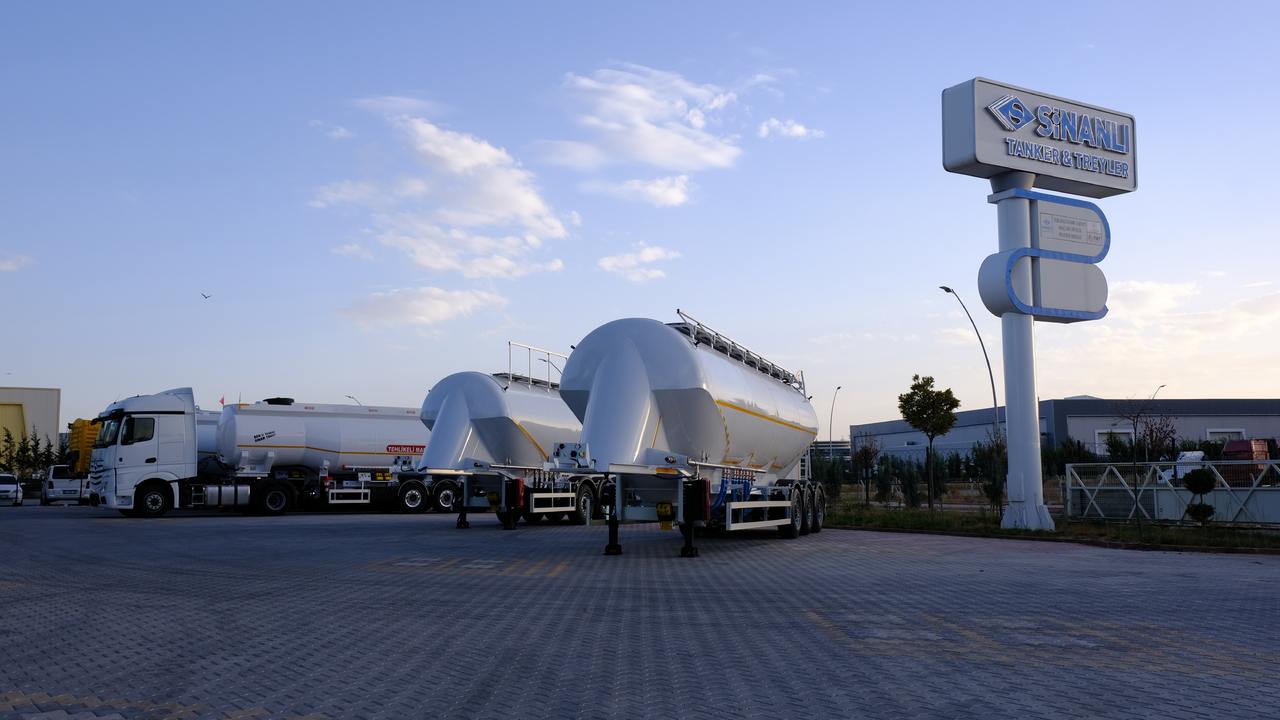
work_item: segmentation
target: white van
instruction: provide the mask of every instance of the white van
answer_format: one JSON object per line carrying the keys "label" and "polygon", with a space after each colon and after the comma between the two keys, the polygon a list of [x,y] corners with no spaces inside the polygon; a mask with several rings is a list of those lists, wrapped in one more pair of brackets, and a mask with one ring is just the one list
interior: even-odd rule
{"label": "white van", "polygon": [[40,505],[48,505],[54,502],[70,501],[79,504],[88,504],[88,473],[73,473],[70,465],[56,465],[49,468],[42,486]]}

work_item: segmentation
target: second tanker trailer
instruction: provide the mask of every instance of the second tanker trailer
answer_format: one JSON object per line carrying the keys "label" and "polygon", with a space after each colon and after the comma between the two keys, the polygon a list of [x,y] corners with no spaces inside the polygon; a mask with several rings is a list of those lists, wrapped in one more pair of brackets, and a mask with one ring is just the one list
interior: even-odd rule
{"label": "second tanker trailer", "polygon": [[826,507],[822,489],[801,473],[802,460],[817,431],[817,417],[805,394],[803,379],[680,312],[682,322],[667,324],[647,319],[624,319],[608,323],[586,335],[570,356],[561,378],[560,396],[583,425],[579,442],[558,444],[546,468],[566,472],[594,473],[601,478],[610,537],[605,554],[621,554],[617,525],[623,521],[659,521],[667,528],[679,523],[685,535],[684,556],[697,556],[693,543],[694,527],[731,530],[777,527],[784,538],[821,530]]}

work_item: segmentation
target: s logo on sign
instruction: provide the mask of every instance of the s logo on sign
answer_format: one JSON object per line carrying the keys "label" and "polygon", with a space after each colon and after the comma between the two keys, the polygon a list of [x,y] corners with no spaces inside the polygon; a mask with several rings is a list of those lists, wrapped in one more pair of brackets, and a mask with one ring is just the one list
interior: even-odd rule
{"label": "s logo on sign", "polygon": [[1007,131],[1014,132],[1033,120],[1035,113],[1016,97],[1011,95],[1006,95],[987,106],[988,110]]}

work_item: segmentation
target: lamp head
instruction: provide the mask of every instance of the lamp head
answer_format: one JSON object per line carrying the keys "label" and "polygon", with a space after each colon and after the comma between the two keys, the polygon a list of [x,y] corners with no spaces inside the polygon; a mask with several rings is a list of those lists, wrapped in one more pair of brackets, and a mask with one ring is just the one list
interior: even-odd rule
{"label": "lamp head", "polygon": [[952,293],[954,292],[950,287],[944,286],[939,286],[940,288],[941,289],[948,293]]}

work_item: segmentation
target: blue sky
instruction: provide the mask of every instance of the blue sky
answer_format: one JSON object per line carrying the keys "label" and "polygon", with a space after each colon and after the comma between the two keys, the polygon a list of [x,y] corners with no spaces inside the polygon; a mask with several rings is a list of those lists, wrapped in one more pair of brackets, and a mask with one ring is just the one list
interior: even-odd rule
{"label": "blue sky", "polygon": [[190,384],[201,406],[280,395],[313,401],[417,406],[433,383],[453,371],[505,371],[508,339],[564,352],[594,327],[621,316],[673,319],[678,307],[806,378],[826,436],[833,389],[836,438],[852,423],[891,419],[913,373],[933,375],[970,409],[990,403],[985,366],[968,321],[939,285],[955,286],[968,304],[992,354],[1001,398],[999,322],[983,308],[976,291],[977,266],[997,247],[988,183],[941,170],[940,91],[979,75],[1136,115],[1139,191],[1099,202],[1112,224],[1109,317],[1089,324],[1037,326],[1039,395],[1146,396],[1163,383],[1162,397],[1280,397],[1280,290],[1275,283],[1274,162],[1265,130],[1277,113],[1277,12],[1271,3],[1117,3],[1088,9],[1057,4],[925,3],[592,3],[424,5],[415,3],[0,4],[0,296],[7,311],[1,384],[63,388],[62,422],[95,414],[116,398]]}

